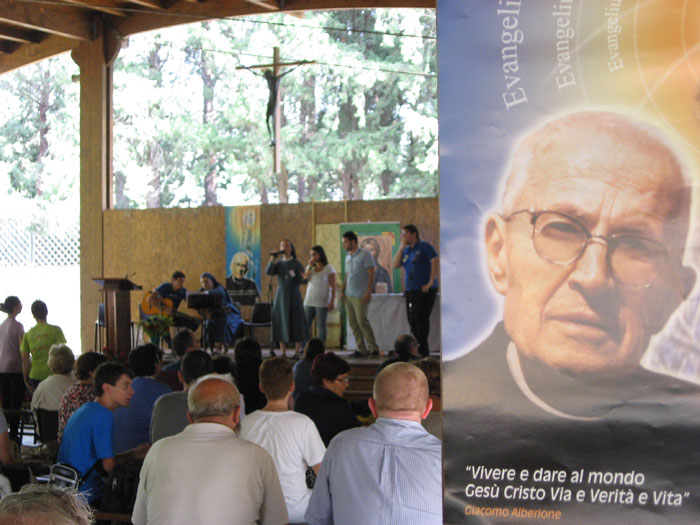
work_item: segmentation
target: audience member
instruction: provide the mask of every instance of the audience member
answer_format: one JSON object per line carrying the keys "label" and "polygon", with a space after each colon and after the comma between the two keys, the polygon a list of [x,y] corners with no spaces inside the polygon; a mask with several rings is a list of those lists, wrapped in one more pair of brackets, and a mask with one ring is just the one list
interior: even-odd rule
{"label": "audience member", "polygon": [[312,338],[307,343],[305,347],[303,359],[300,360],[293,366],[294,386],[293,398],[295,401],[302,392],[308,390],[311,385],[311,369],[313,361],[316,356],[325,352],[325,347],[323,341],[317,338]]}
{"label": "audience member", "polygon": [[314,359],[311,371],[312,385],[307,391],[301,393],[295,402],[294,407],[295,411],[308,415],[315,424],[326,447],[335,435],[343,431],[360,425],[350,405],[342,396],[348,385],[350,367],[346,361],[330,351],[319,355]]}
{"label": "audience member", "polygon": [[[7,313],[7,318],[0,326],[0,391],[2,398],[2,410],[19,410],[24,397],[25,387],[24,377],[22,371],[22,359],[20,351],[20,347],[24,332],[23,325],[15,319],[22,310],[22,304],[17,296],[8,296],[0,306],[0,311]],[[19,416],[9,417],[10,436],[13,441],[19,442],[18,428],[19,424]]]}
{"label": "audience member", "polygon": [[171,371],[176,372],[180,371],[183,358],[187,352],[200,348],[199,341],[194,333],[194,332],[186,328],[177,333],[172,339],[172,349],[177,358],[173,361],[162,368],[163,371]]}
{"label": "audience member", "polygon": [[61,398],[58,409],[59,413],[58,440],[60,442],[66,425],[71,415],[84,404],[95,399],[95,392],[93,378],[96,368],[107,360],[106,355],[95,352],[87,352],[80,355],[77,360],[76,367],[78,382],[69,387]]}
{"label": "audience member", "polygon": [[4,415],[1,411],[0,414],[0,465],[2,472],[10,482],[13,491],[19,490],[22,486],[30,481],[29,472],[26,467],[22,468],[16,465],[16,461],[8,430],[8,425]]}
{"label": "audience member", "polygon": [[105,362],[96,369],[94,377],[96,401],[86,403],[73,413],[66,426],[59,450],[58,461],[69,464],[78,471],[84,481],[80,489],[90,503],[98,501],[102,493],[104,484],[100,472],[111,473],[116,462],[113,439],[114,427],[114,412],[118,407],[127,407],[134,393],[131,373],[123,364],[114,362]]}
{"label": "audience member", "polygon": [[335,523],[345,525],[384,525],[388,523],[407,523],[425,525],[442,525],[442,486],[441,443],[436,437],[428,433],[420,424],[433,407],[428,394],[428,385],[425,375],[411,363],[395,363],[385,368],[377,377],[369,404],[374,416],[378,418],[374,424],[366,428],[349,430],[338,435],[331,443],[322,464],[305,517],[310,525],[326,525]]}
{"label": "audience member", "polygon": [[335,306],[336,284],[336,271],[329,263],[324,248],[318,244],[311,248],[309,261],[302,277],[308,281],[304,302],[304,314],[307,326],[307,331],[310,335],[312,323],[315,317],[319,339],[325,343],[327,336],[327,320],[328,312],[332,311]]}
{"label": "audience member", "polygon": [[260,368],[260,389],[265,395],[268,401],[265,407],[250,414],[240,425],[240,437],[262,446],[272,457],[276,466],[291,523],[303,522],[311,491],[306,484],[306,471],[310,466],[317,474],[326,449],[314,423],[305,415],[288,410],[288,399],[294,387],[291,365],[287,359],[280,357],[274,357],[263,362]]}
{"label": "audience member", "polygon": [[426,430],[440,439],[442,439],[442,416],[441,387],[441,369],[439,360],[433,357],[425,357],[414,363],[425,373],[428,381],[429,393],[432,404],[432,409],[426,418],[423,419],[422,423]]}
{"label": "audience member", "polygon": [[176,523],[235,524],[248,525],[255,523],[270,525],[287,523],[287,513],[274,461],[263,448],[237,437],[235,430],[239,421],[239,394],[235,385],[217,377],[200,380],[188,393],[189,425],[179,434],[158,440],[148,452],[141,472],[137,496],[132,518],[133,524],[166,525]]}
{"label": "audience member", "polygon": [[128,406],[118,408],[114,413],[114,448],[116,453],[120,454],[145,443],[149,443],[149,432],[154,403],[160,396],[172,392],[171,388],[155,379],[160,371],[160,363],[159,350],[154,344],[145,344],[136,348],[130,352],[128,358],[129,364],[135,376],[132,383],[134,394]]}
{"label": "audience member", "polygon": [[53,344],[49,351],[48,364],[52,374],[39,384],[35,390],[31,402],[31,406],[32,410],[42,409],[50,411],[57,411],[60,405],[61,398],[65,393],[76,381],[72,373],[75,360],[73,352],[66,344]]}
{"label": "audience member", "polygon": [[[283,358],[286,354],[286,348],[289,343],[293,343],[295,347],[295,356],[299,354],[302,342],[308,339],[302,299],[299,286],[305,282],[303,276],[304,268],[297,258],[294,246],[289,239],[283,239],[280,243],[280,251],[271,253],[266,269],[268,275],[276,275],[278,284],[272,310],[272,342],[279,342]],[[281,259],[275,260],[281,255]]]}
{"label": "audience member", "polygon": [[409,362],[415,359],[418,355],[418,349],[419,347],[417,339],[410,333],[408,334],[401,334],[395,339],[394,346],[394,356],[390,357],[380,364],[377,371],[377,374],[383,370],[387,366],[396,362]]}
{"label": "audience member", "polygon": [[70,490],[47,485],[30,484],[24,486],[20,491],[9,495],[0,500],[0,525],[88,525],[92,523],[93,513],[89,504],[78,494]]}
{"label": "audience member", "polygon": [[48,308],[43,301],[37,300],[32,303],[31,312],[37,324],[24,335],[21,345],[23,374],[26,387],[33,392],[37,385],[51,373],[48,364],[48,352],[53,344],[67,342],[60,327],[47,324]]}
{"label": "audience member", "polygon": [[[237,380],[235,363],[232,358],[225,354],[220,354],[213,357],[213,374],[235,384],[241,393],[240,387]],[[245,401],[243,395],[241,395],[240,404],[240,423],[245,419]],[[262,393],[258,393],[258,397],[262,396]]]}
{"label": "audience member", "polygon": [[184,391],[173,392],[163,395],[156,400],[153,409],[150,426],[150,442],[154,443],[162,438],[177,434],[183,430],[189,423],[187,416],[187,397],[189,389],[194,385],[197,379],[213,372],[211,355],[202,350],[192,350],[186,354],[182,360],[181,370],[177,372],[184,387]]}
{"label": "audience member", "polygon": [[239,340],[234,349],[235,371],[235,380],[245,403],[245,415],[264,407],[267,401],[265,397],[259,389],[259,368],[262,362],[262,352],[259,344],[254,338],[246,337]]}

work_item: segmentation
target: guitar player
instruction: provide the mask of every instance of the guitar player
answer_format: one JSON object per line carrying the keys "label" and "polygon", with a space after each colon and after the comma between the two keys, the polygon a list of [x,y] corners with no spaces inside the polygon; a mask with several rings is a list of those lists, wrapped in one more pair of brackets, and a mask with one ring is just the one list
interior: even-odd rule
{"label": "guitar player", "polygon": [[186,277],[184,273],[180,271],[175,271],[172,275],[170,282],[165,282],[156,287],[147,299],[148,304],[155,308],[159,309],[162,314],[168,316],[172,315],[174,319],[174,326],[179,327],[186,327],[193,331],[197,329],[200,323],[200,319],[177,311],[181,302],[186,299],[187,294],[187,290],[184,286]]}

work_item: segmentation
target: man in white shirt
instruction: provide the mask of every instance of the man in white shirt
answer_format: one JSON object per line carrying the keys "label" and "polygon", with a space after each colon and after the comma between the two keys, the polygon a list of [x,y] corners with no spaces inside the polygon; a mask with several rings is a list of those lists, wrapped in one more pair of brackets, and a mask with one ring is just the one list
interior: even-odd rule
{"label": "man in white shirt", "polygon": [[208,378],[201,381],[188,392],[189,417],[192,424],[179,434],[161,439],[151,447],[143,465],[132,520],[135,525],[179,524],[192,523],[249,525],[254,522],[263,525],[287,524],[287,513],[275,465],[269,454],[261,447],[237,437],[235,430],[239,422],[240,406],[240,395],[235,385],[223,379]]}
{"label": "man in white shirt", "polygon": [[294,388],[291,363],[286,358],[272,358],[264,361],[260,368],[260,389],[268,399],[267,405],[262,409],[249,414],[241,424],[240,436],[259,445],[272,455],[279,474],[289,517],[290,523],[303,522],[311,491],[306,484],[305,472],[310,466],[317,474],[325,452],[325,446],[314,423],[308,416],[288,410],[288,399]]}

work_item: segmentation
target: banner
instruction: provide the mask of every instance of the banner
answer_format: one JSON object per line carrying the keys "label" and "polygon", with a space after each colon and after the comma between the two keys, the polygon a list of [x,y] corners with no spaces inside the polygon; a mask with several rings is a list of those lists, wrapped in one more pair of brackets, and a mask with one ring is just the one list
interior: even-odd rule
{"label": "banner", "polygon": [[232,300],[242,305],[253,305],[260,297],[260,206],[255,206],[226,207],[226,258],[229,271],[226,280],[226,288]]}
{"label": "banner", "polygon": [[445,523],[666,523],[700,522],[700,317],[698,220],[700,139],[700,3],[683,1],[563,0],[551,2],[438,0],[443,391]]}

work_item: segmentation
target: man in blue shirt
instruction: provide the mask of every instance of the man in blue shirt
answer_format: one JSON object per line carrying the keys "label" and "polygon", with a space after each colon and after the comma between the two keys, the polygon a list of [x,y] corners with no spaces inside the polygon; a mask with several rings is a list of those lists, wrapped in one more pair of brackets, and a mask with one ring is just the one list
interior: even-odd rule
{"label": "man in blue shirt", "polygon": [[[197,318],[177,311],[180,304],[187,296],[187,290],[184,285],[186,277],[184,273],[180,271],[176,271],[172,274],[171,281],[162,283],[152,291],[147,300],[150,305],[161,310],[163,315],[173,316],[175,326],[180,327],[186,327],[195,332],[201,322]],[[163,298],[172,302],[172,309],[169,304],[163,302]]]}
{"label": "man in blue shirt", "polygon": [[350,357],[365,357],[371,354],[376,357],[379,353],[373,330],[367,317],[367,310],[371,297],[375,275],[375,262],[370,252],[358,246],[358,238],[354,231],[348,231],[343,234],[342,239],[343,246],[346,251],[344,277],[341,289],[340,300],[344,302],[349,323],[357,344],[357,349]]}
{"label": "man in blue shirt", "polygon": [[404,287],[408,322],[412,333],[419,342],[419,354],[425,356],[429,355],[428,337],[430,329],[430,318],[437,294],[437,278],[439,270],[439,260],[437,252],[429,243],[420,240],[417,227],[411,224],[403,226],[401,233],[401,245],[393,260],[393,267],[398,268],[403,266],[405,273]]}
{"label": "man in blue shirt", "polygon": [[332,440],[323,459],[305,517],[309,525],[382,525],[389,524],[442,525],[442,476],[440,440],[426,431],[420,423],[432,409],[426,376],[420,369],[409,363],[393,363],[380,372],[374,383],[373,396],[369,401],[370,410],[377,419],[373,425],[344,431]]}
{"label": "man in blue shirt", "polygon": [[98,502],[103,489],[103,483],[99,473],[111,473],[115,464],[113,441],[114,418],[113,411],[120,407],[128,406],[134,392],[131,385],[131,372],[122,364],[108,361],[97,368],[94,376],[95,390],[97,397],[96,401],[86,403],[73,413],[66,426],[59,450],[58,461],[69,464],[79,472],[84,481],[79,490],[90,503]]}

